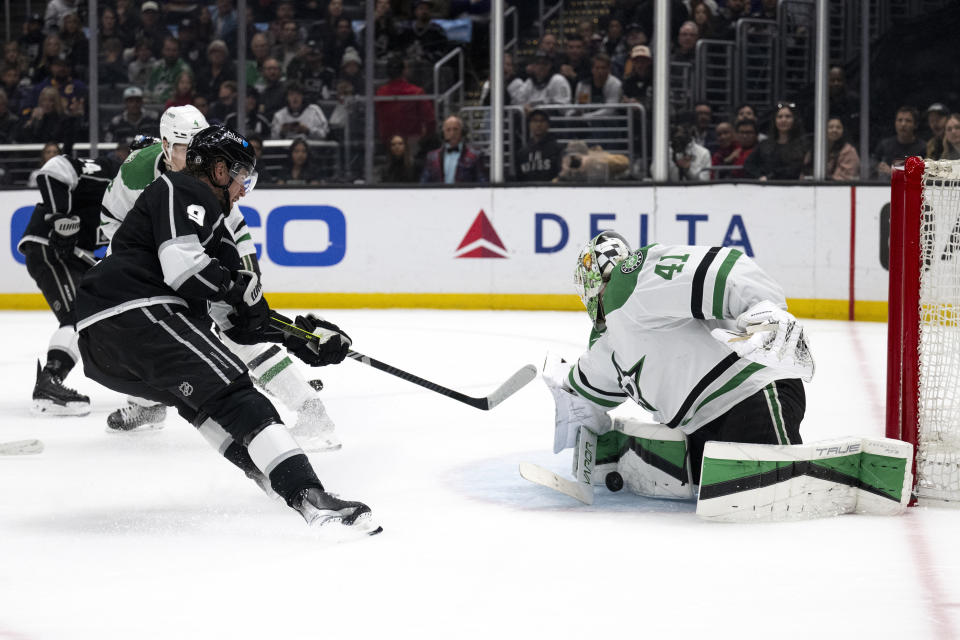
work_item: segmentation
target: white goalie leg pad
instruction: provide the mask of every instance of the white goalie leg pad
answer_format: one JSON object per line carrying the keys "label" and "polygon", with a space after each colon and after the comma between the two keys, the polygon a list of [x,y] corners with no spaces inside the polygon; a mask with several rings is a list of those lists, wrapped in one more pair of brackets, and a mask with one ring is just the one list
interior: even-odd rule
{"label": "white goalie leg pad", "polygon": [[894,515],[903,513],[909,503],[912,484],[912,445],[900,441],[882,438],[850,437],[802,445],[771,445],[707,442],[704,451],[697,515],[708,520],[724,522],[765,522],[808,519],[851,513]]}
{"label": "white goalie leg pad", "polygon": [[78,335],[74,325],[69,325],[58,328],[51,336],[48,345],[48,350],[56,349],[67,353],[74,363],[78,363],[81,359],[78,348]]}
{"label": "white goalie leg pad", "polygon": [[595,476],[595,466],[598,435],[587,427],[580,427],[576,442],[572,464],[572,473],[576,481],[589,485],[598,484],[603,484],[603,479],[597,473]]}
{"label": "white goalie leg pad", "polygon": [[255,465],[268,477],[273,470],[284,461],[296,455],[303,455],[303,451],[297,442],[282,424],[275,423],[266,427],[251,440],[247,448],[250,456]]}
{"label": "white goalie leg pad", "polygon": [[690,473],[685,433],[659,424],[645,423],[636,419],[617,417],[614,421],[614,429],[633,437],[631,448],[622,455],[617,464],[617,471],[623,479],[624,486],[633,493],[647,497],[669,499],[692,499],[694,495]]}

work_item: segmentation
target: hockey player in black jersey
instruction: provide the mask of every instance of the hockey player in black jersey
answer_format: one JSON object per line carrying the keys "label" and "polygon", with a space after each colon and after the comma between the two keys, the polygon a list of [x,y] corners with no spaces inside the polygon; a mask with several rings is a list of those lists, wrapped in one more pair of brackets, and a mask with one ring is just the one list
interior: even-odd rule
{"label": "hockey player in black jersey", "polygon": [[100,204],[105,188],[119,168],[120,159],[105,155],[95,160],[78,160],[66,155],[58,155],[45,162],[37,177],[42,202],[37,204],[17,248],[24,254],[28,273],[36,282],[61,325],[50,338],[45,366],[41,368],[38,361],[36,382],[33,392],[34,412],[56,415],[87,415],[90,410],[89,398],[65,386],[63,381],[78,361],[75,326],[77,321],[76,290],[82,276],[96,261],[93,255],[100,218]]}
{"label": "hockey player in black jersey", "polygon": [[234,203],[255,185],[255,159],[250,143],[227,127],[217,126],[204,129],[188,144],[186,168],[180,172],[167,172],[144,189],[112,239],[110,254],[86,274],[78,291],[80,350],[87,376],[116,391],[173,406],[224,456],[265,488],[270,487],[311,524],[332,522],[369,527],[370,508],[359,502],[347,502],[326,493],[304,452],[283,425],[273,404],[254,387],[244,363],[219,340],[211,327],[211,318],[234,341],[246,344],[268,341],[282,342],[290,352],[314,367],[343,361],[351,342],[336,326],[311,316],[296,318],[297,325],[322,337],[319,346],[269,331],[267,320],[271,310],[262,296],[258,274],[245,270],[224,219]]}

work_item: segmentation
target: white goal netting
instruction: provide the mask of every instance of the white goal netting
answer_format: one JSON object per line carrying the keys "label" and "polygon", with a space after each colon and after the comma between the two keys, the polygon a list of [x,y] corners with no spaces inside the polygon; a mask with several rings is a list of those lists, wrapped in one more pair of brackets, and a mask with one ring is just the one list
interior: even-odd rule
{"label": "white goal netting", "polygon": [[[920,315],[917,477],[917,494],[919,498],[960,502],[960,162],[927,161],[923,178],[921,231],[920,244],[921,255],[919,311]],[[913,366],[906,359],[903,366]]]}

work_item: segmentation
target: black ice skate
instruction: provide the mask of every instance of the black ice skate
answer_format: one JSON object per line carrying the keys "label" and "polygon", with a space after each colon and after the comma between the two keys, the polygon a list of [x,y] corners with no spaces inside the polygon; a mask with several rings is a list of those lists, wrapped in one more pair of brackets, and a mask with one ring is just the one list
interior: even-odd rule
{"label": "black ice skate", "polygon": [[32,396],[34,413],[61,416],[84,416],[90,414],[90,402],[89,397],[63,385],[62,379],[46,369],[42,369],[38,360],[37,365],[37,377]]}
{"label": "black ice skate", "polygon": [[303,490],[294,501],[294,508],[298,510],[310,526],[322,526],[333,523],[339,523],[346,526],[355,527],[372,535],[379,533],[382,529],[371,524],[372,513],[369,507],[361,502],[341,500],[337,497],[318,488],[313,487]]}
{"label": "black ice skate", "polygon": [[166,406],[159,404],[144,406],[129,402],[126,406],[112,412],[107,419],[107,432],[121,432],[140,431],[161,428],[166,416]]}

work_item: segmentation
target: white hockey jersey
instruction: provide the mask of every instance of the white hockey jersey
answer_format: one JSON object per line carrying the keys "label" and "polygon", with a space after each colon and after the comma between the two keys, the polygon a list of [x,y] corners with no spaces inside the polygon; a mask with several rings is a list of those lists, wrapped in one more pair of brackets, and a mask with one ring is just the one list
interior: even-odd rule
{"label": "white hockey jersey", "polygon": [[[162,143],[157,143],[131,153],[121,166],[120,171],[108,186],[102,200],[99,232],[100,244],[108,244],[113,236],[143,190],[163,173],[164,162],[162,152]],[[242,214],[238,206],[234,204],[225,222],[241,257],[255,254],[256,250]]]}
{"label": "white hockey jersey", "polygon": [[567,382],[575,392],[609,411],[629,398],[650,412],[656,421],[689,434],[718,417],[771,382],[788,376],[742,358],[709,334],[716,327],[734,329],[736,317],[761,300],[769,300],[786,310],[783,290],[755,262],[737,250],[718,247],[653,245],[637,250],[616,268],[601,296],[607,324],[604,331],[591,334],[590,346],[570,371]]}

